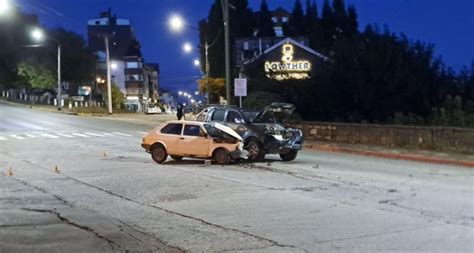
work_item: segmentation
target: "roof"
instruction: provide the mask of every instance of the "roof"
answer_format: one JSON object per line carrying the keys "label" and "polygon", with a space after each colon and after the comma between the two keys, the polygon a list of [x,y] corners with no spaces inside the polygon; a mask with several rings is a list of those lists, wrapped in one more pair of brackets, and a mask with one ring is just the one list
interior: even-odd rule
{"label": "roof", "polygon": [[318,52],[317,52],[310,48],[298,42],[291,38],[287,37],[264,51],[263,54],[266,54],[282,45],[287,43],[291,43],[303,49],[308,52],[321,58],[324,60],[327,60],[328,58],[328,57]]}

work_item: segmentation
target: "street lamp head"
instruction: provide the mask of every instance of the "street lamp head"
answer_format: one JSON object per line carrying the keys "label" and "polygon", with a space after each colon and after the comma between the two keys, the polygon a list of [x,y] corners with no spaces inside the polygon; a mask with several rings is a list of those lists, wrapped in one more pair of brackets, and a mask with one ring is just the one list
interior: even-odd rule
{"label": "street lamp head", "polygon": [[190,53],[192,51],[192,47],[191,43],[187,42],[183,45],[183,51],[186,53]]}
{"label": "street lamp head", "polygon": [[191,95],[189,94],[186,95],[188,96],[186,97],[191,98]]}
{"label": "street lamp head", "polygon": [[195,95],[198,95],[200,93],[197,91],[195,91]]}
{"label": "street lamp head", "polygon": [[170,29],[173,31],[178,32],[182,31],[184,29],[185,23],[183,19],[179,16],[178,15],[174,15],[170,17],[169,22]]}
{"label": "street lamp head", "polygon": [[11,3],[10,5],[9,0],[0,0],[0,15],[5,15],[9,12],[11,8]]}
{"label": "street lamp head", "polygon": [[118,67],[117,63],[113,62],[112,62],[110,66],[112,70],[116,70]]}
{"label": "street lamp head", "polygon": [[181,91],[179,91],[178,94],[181,95],[184,93]]}
{"label": "street lamp head", "polygon": [[44,37],[44,34],[42,30],[38,28],[34,28],[36,29],[32,30],[31,34],[32,38],[36,41],[42,41]]}
{"label": "street lamp head", "polygon": [[199,67],[200,65],[200,61],[197,59],[195,59],[193,63],[194,63],[195,66]]}

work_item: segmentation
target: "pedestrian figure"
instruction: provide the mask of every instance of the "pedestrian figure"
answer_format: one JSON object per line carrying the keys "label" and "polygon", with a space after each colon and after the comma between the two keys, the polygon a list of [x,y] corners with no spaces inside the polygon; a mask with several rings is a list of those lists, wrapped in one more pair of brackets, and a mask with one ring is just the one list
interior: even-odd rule
{"label": "pedestrian figure", "polygon": [[178,120],[181,120],[183,116],[183,108],[181,104],[180,103],[177,107],[177,116]]}

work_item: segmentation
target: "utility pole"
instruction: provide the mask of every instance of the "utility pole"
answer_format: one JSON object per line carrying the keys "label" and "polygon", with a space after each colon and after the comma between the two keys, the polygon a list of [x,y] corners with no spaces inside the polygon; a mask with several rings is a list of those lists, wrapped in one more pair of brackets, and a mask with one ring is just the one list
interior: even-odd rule
{"label": "utility pole", "polygon": [[226,96],[227,104],[230,105],[231,101],[230,84],[231,80],[230,59],[230,51],[229,30],[229,1],[227,0],[221,0],[222,11],[223,13],[223,18],[225,29],[225,55],[226,77]]}
{"label": "utility pole", "polygon": [[[207,38],[206,37],[205,48],[205,61],[206,59],[205,67],[206,75],[205,73],[206,83],[207,101],[208,106],[209,104],[210,97],[209,86],[209,65],[208,52],[209,46],[207,42]],[[207,34],[206,35],[207,37]]]}
{"label": "utility pole", "polygon": [[61,46],[59,42],[58,43],[58,61],[57,72],[58,86],[57,97],[57,101],[58,111],[62,110],[61,109]]}
{"label": "utility pole", "polygon": [[111,79],[110,62],[109,45],[109,41],[108,36],[105,36],[105,41],[106,55],[106,59],[107,77],[107,92],[108,102],[107,100],[108,112],[110,114],[112,114],[112,102],[111,83]]}

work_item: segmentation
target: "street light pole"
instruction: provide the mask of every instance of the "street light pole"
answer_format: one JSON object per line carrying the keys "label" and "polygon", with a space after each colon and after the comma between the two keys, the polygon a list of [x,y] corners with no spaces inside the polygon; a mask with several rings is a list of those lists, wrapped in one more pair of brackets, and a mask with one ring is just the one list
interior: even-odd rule
{"label": "street light pole", "polygon": [[230,51],[229,30],[229,4],[228,0],[221,0],[222,10],[223,14],[223,18],[225,29],[225,55],[226,77],[226,98],[228,106],[231,102],[230,84],[231,80],[230,81],[231,76],[230,69]]}
{"label": "street light pole", "polygon": [[110,63],[109,44],[109,40],[108,36],[105,36],[104,42],[105,40],[106,55],[106,59],[107,77],[107,92],[108,102],[107,100],[108,112],[110,114],[112,114],[112,101],[111,82],[111,78]]}
{"label": "street light pole", "polygon": [[205,65],[205,69],[206,75],[205,73],[206,83],[207,101],[206,103],[209,105],[210,96],[209,87],[209,65],[208,52],[209,46],[206,38],[205,45],[205,61],[206,61]]}
{"label": "street light pole", "polygon": [[62,110],[61,109],[62,104],[61,103],[61,45],[58,41],[58,61],[57,72],[58,86],[57,97],[57,101],[58,111]]}

